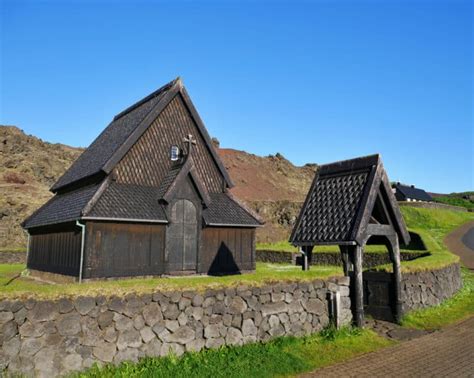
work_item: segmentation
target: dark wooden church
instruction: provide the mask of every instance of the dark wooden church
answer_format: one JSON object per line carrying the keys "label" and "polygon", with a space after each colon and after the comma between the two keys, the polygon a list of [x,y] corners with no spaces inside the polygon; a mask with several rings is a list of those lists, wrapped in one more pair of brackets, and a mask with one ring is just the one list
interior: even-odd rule
{"label": "dark wooden church", "polygon": [[230,194],[229,190],[233,185],[229,176],[213,146],[210,138],[179,77],[120,113],[50,189],[55,195],[22,224],[29,234],[27,267],[31,270],[42,271],[77,277],[83,279],[193,273],[217,274],[255,270],[255,229],[263,223],[257,216]]}
{"label": "dark wooden church", "polygon": [[310,260],[314,249],[322,245],[338,245],[340,249],[345,275],[351,277],[351,292],[355,322],[359,326],[364,325],[364,308],[377,306],[380,304],[371,302],[370,290],[364,294],[362,266],[365,244],[386,245],[393,265],[388,303],[394,319],[399,320],[402,314],[400,256],[399,243],[408,244],[411,239],[393,193],[379,154],[364,157],[342,161],[320,166],[305,201],[290,238],[292,244],[301,248],[304,255]]}

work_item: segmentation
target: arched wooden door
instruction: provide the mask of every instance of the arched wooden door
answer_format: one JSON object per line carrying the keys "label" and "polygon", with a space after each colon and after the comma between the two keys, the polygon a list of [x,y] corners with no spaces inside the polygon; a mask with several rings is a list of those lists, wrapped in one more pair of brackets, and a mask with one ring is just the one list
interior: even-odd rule
{"label": "arched wooden door", "polygon": [[168,263],[168,268],[169,272],[178,271],[196,270],[197,260],[197,253],[198,245],[197,240],[198,230],[197,211],[195,205],[190,200],[182,199],[175,202],[171,210],[171,214],[169,227],[167,231],[167,250],[166,255]]}

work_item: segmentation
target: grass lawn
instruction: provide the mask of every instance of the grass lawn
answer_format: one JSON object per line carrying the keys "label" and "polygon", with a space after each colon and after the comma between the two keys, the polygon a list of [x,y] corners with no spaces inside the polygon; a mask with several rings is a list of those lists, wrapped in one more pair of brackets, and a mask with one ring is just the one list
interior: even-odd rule
{"label": "grass lawn", "polygon": [[[412,232],[419,234],[423,241],[430,255],[410,261],[404,261],[401,263],[402,267],[402,272],[410,272],[440,268],[455,262],[459,261],[459,257],[448,251],[443,241],[444,237],[456,228],[469,221],[474,220],[474,213],[462,212],[440,209],[429,209],[406,206],[402,206],[401,210],[408,228]],[[259,243],[256,249],[265,249],[279,251],[289,251],[294,252],[297,250],[286,241],[275,243]],[[339,253],[338,246],[323,246],[316,248],[316,251]],[[366,246],[366,251],[370,253],[374,253],[386,251],[384,247],[373,245]],[[379,270],[391,271],[391,265],[384,265],[377,268]],[[401,251],[411,251],[402,247]]]}
{"label": "grass lawn", "polygon": [[123,363],[117,367],[110,365],[101,368],[95,367],[79,375],[81,377],[210,377],[268,377],[293,375],[309,371],[355,357],[393,344],[394,343],[376,335],[373,331],[348,328],[336,331],[330,329],[317,334],[302,338],[285,337],[274,340],[265,344],[261,343],[249,344],[239,347],[224,347],[218,350],[207,350],[197,353],[187,353],[181,357],[147,358],[140,360],[137,364],[129,363]]}
{"label": "grass lawn", "polygon": [[437,306],[411,312],[403,318],[402,325],[407,327],[430,330],[438,329],[446,325],[460,321],[474,315],[474,272],[467,269],[462,269],[463,287],[456,295]]}
{"label": "grass lawn", "polygon": [[24,247],[0,247],[0,253],[5,252],[26,253],[26,248]]}
{"label": "grass lawn", "polygon": [[184,277],[140,278],[107,281],[85,282],[80,285],[76,283],[64,284],[47,284],[38,282],[26,277],[21,277],[14,280],[9,284],[5,285],[13,277],[21,273],[26,267],[21,264],[0,264],[0,298],[11,297],[25,297],[29,296],[54,298],[58,296],[93,295],[119,295],[131,292],[152,292],[158,290],[189,289],[198,290],[212,289],[222,287],[242,285],[260,286],[264,284],[279,281],[305,281],[317,279],[323,279],[333,276],[339,276],[343,274],[342,267],[330,266],[323,266],[303,272],[300,267],[284,264],[257,263],[257,268],[255,272],[241,275],[218,276],[192,276]]}

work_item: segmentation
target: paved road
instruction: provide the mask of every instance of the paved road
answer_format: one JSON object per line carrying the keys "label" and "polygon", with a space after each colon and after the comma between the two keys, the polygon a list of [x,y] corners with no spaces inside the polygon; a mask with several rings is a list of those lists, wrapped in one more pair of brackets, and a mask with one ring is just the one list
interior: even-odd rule
{"label": "paved road", "polygon": [[321,369],[306,375],[304,377],[428,377],[474,377],[474,317],[460,323],[449,327],[443,330],[375,352],[367,354],[345,362]]}
{"label": "paved road", "polygon": [[467,267],[474,270],[474,222],[468,222],[468,223],[455,230],[446,237],[444,241],[450,251],[460,256],[462,263]]}
{"label": "paved road", "polygon": [[474,227],[471,227],[465,235],[463,236],[462,241],[466,247],[470,248],[474,253]]}

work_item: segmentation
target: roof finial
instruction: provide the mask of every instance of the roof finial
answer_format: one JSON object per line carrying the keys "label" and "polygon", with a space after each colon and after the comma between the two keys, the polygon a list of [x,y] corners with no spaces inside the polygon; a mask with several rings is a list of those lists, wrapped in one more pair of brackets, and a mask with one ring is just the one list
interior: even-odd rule
{"label": "roof finial", "polygon": [[192,145],[196,145],[196,141],[191,134],[188,134],[187,137],[184,138],[183,141],[188,144],[188,148],[187,152],[188,156],[191,156],[192,149]]}

